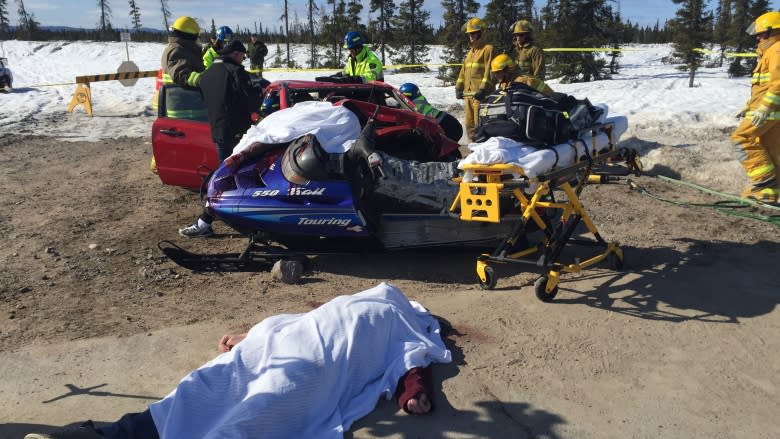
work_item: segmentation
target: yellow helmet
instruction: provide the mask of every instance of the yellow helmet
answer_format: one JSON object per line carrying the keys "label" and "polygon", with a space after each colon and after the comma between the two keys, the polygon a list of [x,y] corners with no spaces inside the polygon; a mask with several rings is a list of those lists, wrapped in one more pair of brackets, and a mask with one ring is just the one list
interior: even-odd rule
{"label": "yellow helmet", "polygon": [[498,72],[503,70],[508,67],[511,68],[515,66],[515,64],[509,56],[505,54],[500,54],[494,58],[491,62],[491,72]]}
{"label": "yellow helmet", "polygon": [[200,32],[200,28],[196,20],[188,16],[182,16],[177,18],[171,26],[171,30],[174,30],[193,35],[198,35]]}
{"label": "yellow helmet", "polygon": [[512,26],[512,33],[514,34],[525,33],[529,33],[533,31],[531,24],[528,20],[519,20],[515,22]]}
{"label": "yellow helmet", "polygon": [[462,30],[466,33],[470,33],[477,32],[484,30],[485,26],[484,22],[480,19],[475,17],[470,19],[462,26]]}
{"label": "yellow helmet", "polygon": [[780,12],[772,11],[761,15],[746,29],[746,32],[751,35],[756,35],[768,31],[780,29]]}

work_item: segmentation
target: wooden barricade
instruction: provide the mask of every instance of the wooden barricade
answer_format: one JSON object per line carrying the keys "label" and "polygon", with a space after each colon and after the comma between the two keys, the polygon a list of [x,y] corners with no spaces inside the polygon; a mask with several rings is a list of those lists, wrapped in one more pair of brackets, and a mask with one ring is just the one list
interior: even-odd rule
{"label": "wooden barricade", "polygon": [[93,116],[91,98],[90,83],[94,82],[140,78],[153,77],[157,76],[158,70],[152,71],[145,71],[117,73],[83,76],[76,76],[77,87],[67,108],[67,112],[72,112],[75,107],[79,105],[83,105],[87,114],[91,117]]}

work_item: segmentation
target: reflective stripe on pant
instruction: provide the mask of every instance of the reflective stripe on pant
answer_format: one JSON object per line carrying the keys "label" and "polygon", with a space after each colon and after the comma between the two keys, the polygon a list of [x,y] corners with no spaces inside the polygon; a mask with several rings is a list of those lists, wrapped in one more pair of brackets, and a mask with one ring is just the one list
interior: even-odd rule
{"label": "reflective stripe on pant", "polygon": [[[777,188],[780,180],[780,133],[780,121],[768,121],[759,127],[753,127],[750,119],[745,118],[734,132],[731,138],[737,148],[738,158],[749,178],[752,185],[757,188]],[[770,151],[774,152],[771,156]]]}
{"label": "reflective stripe on pant", "polygon": [[469,140],[472,139],[476,128],[478,124],[479,106],[480,102],[472,97],[464,97],[465,107],[465,123],[464,123]]}

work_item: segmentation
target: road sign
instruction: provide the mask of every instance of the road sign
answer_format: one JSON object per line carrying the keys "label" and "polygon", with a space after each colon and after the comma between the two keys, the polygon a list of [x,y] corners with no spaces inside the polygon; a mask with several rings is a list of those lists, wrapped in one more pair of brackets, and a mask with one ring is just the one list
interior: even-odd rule
{"label": "road sign", "polygon": [[[137,65],[131,61],[123,61],[117,70],[117,74],[118,73],[139,72],[139,69]],[[124,86],[133,86],[138,81],[138,76],[133,78],[123,79],[119,79],[119,82]]]}
{"label": "road sign", "polygon": [[131,40],[131,34],[128,32],[121,32],[120,35],[120,41],[123,42],[130,42]]}

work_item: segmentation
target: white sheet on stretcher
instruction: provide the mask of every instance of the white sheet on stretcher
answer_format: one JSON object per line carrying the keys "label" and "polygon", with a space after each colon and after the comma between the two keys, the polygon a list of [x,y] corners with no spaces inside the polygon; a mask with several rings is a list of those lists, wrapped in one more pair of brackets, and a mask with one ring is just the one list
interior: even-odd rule
{"label": "white sheet on stretcher", "polygon": [[[533,178],[552,170],[553,166],[562,167],[574,164],[577,157],[582,157],[607,147],[610,142],[609,136],[602,132],[595,137],[595,144],[590,132],[585,132],[581,138],[570,143],[560,144],[548,149],[541,149],[501,137],[491,138],[484,142],[468,144],[468,147],[472,152],[459,162],[458,168],[463,169],[465,164],[496,164],[500,163],[515,164],[521,167],[528,178]],[[606,105],[597,105],[604,109],[603,115],[596,123],[613,124],[611,141],[614,145],[627,130],[628,124],[626,116],[615,116],[605,117],[607,110]],[[464,174],[464,181],[471,181],[473,177],[471,172],[467,170]]]}
{"label": "white sheet on stretcher", "polygon": [[342,106],[333,106],[330,102],[308,101],[299,103],[292,107],[272,113],[250,128],[233,150],[233,154],[240,152],[253,143],[258,142],[269,144],[276,144],[289,142],[306,134],[314,134],[323,148],[330,153],[345,153],[359,136],[361,128],[359,121],[353,112]]}

